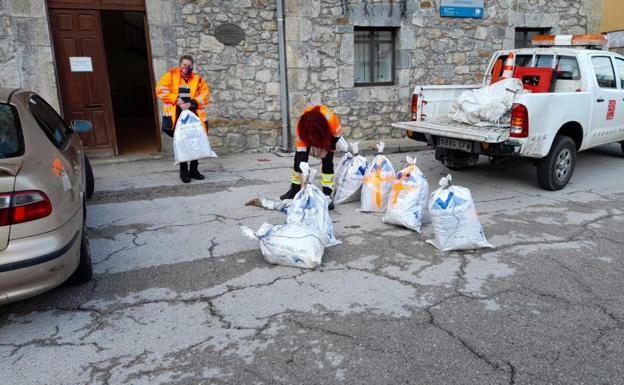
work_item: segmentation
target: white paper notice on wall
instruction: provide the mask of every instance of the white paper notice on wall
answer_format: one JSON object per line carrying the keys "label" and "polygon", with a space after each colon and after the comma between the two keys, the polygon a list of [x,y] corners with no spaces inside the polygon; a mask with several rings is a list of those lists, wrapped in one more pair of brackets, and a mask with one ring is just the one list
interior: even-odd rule
{"label": "white paper notice on wall", "polygon": [[69,57],[70,64],[70,68],[71,72],[93,72],[93,67],[91,57]]}

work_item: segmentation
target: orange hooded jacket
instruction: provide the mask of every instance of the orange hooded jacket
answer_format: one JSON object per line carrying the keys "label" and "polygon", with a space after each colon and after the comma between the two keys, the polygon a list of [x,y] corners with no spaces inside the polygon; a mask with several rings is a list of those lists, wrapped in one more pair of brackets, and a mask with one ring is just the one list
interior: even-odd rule
{"label": "orange hooded jacket", "polygon": [[[175,128],[176,118],[176,102],[178,98],[178,91],[182,78],[180,68],[176,67],[169,70],[161,77],[156,88],[156,95],[163,103],[163,114],[162,118],[163,129],[172,130]],[[207,109],[211,93],[209,88],[205,81],[198,74],[193,73],[187,83],[189,83],[191,99],[197,103],[197,114],[201,121],[207,134],[208,133],[207,116]]]}

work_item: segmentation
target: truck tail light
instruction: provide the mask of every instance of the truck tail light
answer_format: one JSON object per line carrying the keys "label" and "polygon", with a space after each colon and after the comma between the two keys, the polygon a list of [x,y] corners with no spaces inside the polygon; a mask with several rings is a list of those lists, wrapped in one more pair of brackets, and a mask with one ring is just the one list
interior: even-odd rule
{"label": "truck tail light", "polygon": [[514,104],[512,108],[511,121],[511,125],[510,136],[516,138],[527,138],[529,133],[529,121],[527,108],[521,104]]}
{"label": "truck tail light", "polygon": [[412,95],[411,104],[411,119],[412,121],[416,121],[417,120],[418,106],[418,94],[414,94]]}
{"label": "truck tail light", "polygon": [[22,223],[46,217],[52,213],[52,205],[46,194],[40,191],[20,191],[20,192],[0,194],[0,226]]}

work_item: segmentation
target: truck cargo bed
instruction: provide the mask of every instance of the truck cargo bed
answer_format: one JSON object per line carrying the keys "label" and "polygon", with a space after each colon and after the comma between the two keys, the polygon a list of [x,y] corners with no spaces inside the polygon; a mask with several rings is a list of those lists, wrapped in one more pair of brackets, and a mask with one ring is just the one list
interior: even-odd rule
{"label": "truck cargo bed", "polygon": [[447,121],[410,121],[393,123],[392,126],[399,129],[438,136],[474,141],[490,143],[500,143],[509,139],[510,131],[509,126],[475,126],[462,124],[449,120]]}

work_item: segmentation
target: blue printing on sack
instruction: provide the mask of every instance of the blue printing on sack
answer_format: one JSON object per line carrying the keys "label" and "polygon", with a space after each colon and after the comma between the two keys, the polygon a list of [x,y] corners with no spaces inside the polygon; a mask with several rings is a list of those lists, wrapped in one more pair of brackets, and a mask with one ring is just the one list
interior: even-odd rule
{"label": "blue printing on sack", "polygon": [[194,115],[188,114],[183,120],[182,118],[182,123],[185,124],[191,122],[191,123],[199,120]]}
{"label": "blue printing on sack", "polygon": [[[454,193],[450,191],[445,202],[439,198],[437,198],[435,202],[439,207],[443,209],[447,209],[453,200],[454,196]],[[455,202],[458,203],[460,202]]]}

